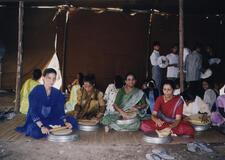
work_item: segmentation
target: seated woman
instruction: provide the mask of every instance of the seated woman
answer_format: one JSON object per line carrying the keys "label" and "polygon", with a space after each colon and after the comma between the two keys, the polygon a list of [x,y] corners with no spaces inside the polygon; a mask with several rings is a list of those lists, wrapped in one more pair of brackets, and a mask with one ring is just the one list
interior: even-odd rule
{"label": "seated woman", "polygon": [[103,97],[103,93],[96,89],[95,86],[95,79],[94,75],[88,75],[84,77],[84,83],[83,87],[78,90],[77,95],[77,104],[75,105],[74,116],[78,119],[79,123],[86,122],[86,120],[96,121],[96,124],[100,121],[104,114],[105,110],[105,103]]}
{"label": "seated woman", "polygon": [[210,110],[211,110],[217,98],[217,96],[216,92],[213,88],[213,84],[212,84],[211,80],[207,79],[203,79],[205,80],[202,80],[202,87],[204,90],[204,99],[203,97],[204,102],[208,105]]}
{"label": "seated woman", "polygon": [[113,84],[109,84],[106,90],[104,95],[104,99],[106,102],[106,110],[104,115],[105,115],[115,112],[115,110],[113,106],[115,100],[118,92],[120,88],[121,89],[124,85],[124,82],[122,77],[118,75],[116,77],[115,75],[114,82]]}
{"label": "seated woman", "polygon": [[201,123],[203,124],[210,121],[210,118],[209,118],[211,114],[208,104],[207,104],[198,96],[197,96],[189,90],[186,91],[181,94],[181,95],[184,101],[185,101],[183,111],[183,115],[187,117],[184,119],[191,121],[189,122]]}
{"label": "seated woman", "polygon": [[76,78],[72,83],[67,86],[68,92],[69,94],[71,91],[73,86],[81,84],[83,80],[84,75],[82,74],[84,73],[79,72],[76,76]]}
{"label": "seated woman", "polygon": [[66,112],[70,112],[74,110],[74,107],[77,103],[77,92],[83,85],[83,75],[82,73],[78,73],[77,78],[79,79],[77,79],[72,83],[70,92],[69,96],[69,100],[66,103],[65,108]]}
{"label": "seated woman", "polygon": [[[139,117],[144,117],[146,113],[147,105],[145,101],[145,99],[143,91],[139,90],[140,89],[135,88],[136,80],[135,75],[132,73],[128,73],[126,76],[125,85],[124,87],[120,89],[116,97],[114,104],[115,112],[114,113],[105,115],[102,121],[102,124],[108,126],[113,129],[117,131],[136,131],[138,130],[140,125],[140,121]],[[131,124],[120,124],[116,123],[120,118],[124,119],[137,118],[138,119]]]}
{"label": "seated woman", "polygon": [[220,126],[218,127],[223,126],[224,128],[225,124],[224,126],[225,122],[225,95],[222,95],[218,97],[216,101],[216,110],[212,112],[211,117],[212,124],[215,126]]}
{"label": "seated woman", "polygon": [[42,75],[42,71],[39,69],[34,69],[32,75],[32,79],[25,80],[27,81],[23,84],[20,94],[20,112],[23,114],[27,114],[29,105],[29,102],[28,97],[30,93],[33,89],[35,87],[39,84],[38,80],[40,79]]}
{"label": "seated woman", "polygon": [[34,137],[32,138],[38,139],[46,136],[50,131],[50,125],[58,125],[65,126],[71,129],[78,129],[78,126],[76,121],[73,117],[69,117],[65,115],[64,108],[65,98],[63,94],[57,89],[52,87],[54,84],[56,80],[56,74],[57,74],[55,70],[51,68],[49,68],[44,71],[43,76],[44,85],[39,85],[35,87],[32,91],[29,96],[29,110],[26,119],[25,125],[21,127],[17,127],[16,130],[23,133],[27,136]]}
{"label": "seated woman", "polygon": [[157,98],[156,103],[155,101],[154,111],[153,111],[151,120],[144,120],[141,125],[141,130],[145,132],[153,132],[157,130],[167,129],[171,131],[172,131],[173,134],[180,135],[178,136],[183,135],[194,136],[194,130],[189,122],[185,121],[182,120],[183,102],[183,101],[180,96],[174,96],[173,94],[174,88],[173,81],[167,80],[163,85],[163,95]]}

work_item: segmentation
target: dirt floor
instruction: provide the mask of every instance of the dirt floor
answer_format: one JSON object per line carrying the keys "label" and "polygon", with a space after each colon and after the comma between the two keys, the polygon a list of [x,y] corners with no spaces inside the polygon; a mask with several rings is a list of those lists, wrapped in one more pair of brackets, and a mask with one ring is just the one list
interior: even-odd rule
{"label": "dirt floor", "polygon": [[158,148],[160,147],[166,149],[169,153],[171,155],[175,157],[175,159],[180,160],[225,160],[225,148],[223,144],[218,146],[214,145],[210,146],[214,149],[214,153],[191,153],[186,150],[186,145],[182,144],[178,145],[90,145],[77,145],[76,142],[66,143],[57,143],[45,141],[16,141],[14,142],[0,142],[0,159],[5,160],[68,160],[72,159],[77,160],[146,160],[145,156],[147,153],[151,153],[152,148]]}
{"label": "dirt floor", "polygon": [[[79,141],[63,143],[50,142],[45,139],[39,140],[34,140],[24,136],[14,131],[15,127],[23,122],[25,118],[20,115],[14,119],[9,121],[0,122],[0,160],[146,160],[145,156],[155,148],[164,148],[172,156],[177,160],[225,160],[225,136],[214,130],[196,136],[194,141],[205,142],[214,151],[211,153],[202,153],[204,152],[192,153],[187,151],[186,142],[182,139],[175,140],[173,143],[164,145],[154,145],[141,142],[142,132],[132,133],[120,133],[114,132],[106,134],[102,130],[98,132],[87,133],[81,132]],[[6,110],[13,106],[14,95],[10,94],[4,95],[0,94],[0,110]]]}

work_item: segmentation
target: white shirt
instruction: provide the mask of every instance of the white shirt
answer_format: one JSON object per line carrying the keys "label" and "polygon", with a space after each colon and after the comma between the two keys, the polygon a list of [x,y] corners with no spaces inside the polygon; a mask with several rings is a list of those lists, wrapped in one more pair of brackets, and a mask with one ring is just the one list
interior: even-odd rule
{"label": "white shirt", "polygon": [[159,51],[153,50],[153,51],[150,57],[150,61],[152,66],[157,66],[158,65],[157,61],[158,63],[158,59],[160,56]]}
{"label": "white shirt", "polygon": [[187,56],[187,55],[191,53],[191,50],[188,48],[184,48],[183,55],[183,62],[184,64]]}
{"label": "white shirt", "polygon": [[196,96],[195,101],[191,103],[188,104],[190,105],[186,105],[186,103],[184,103],[183,110],[183,114],[187,116],[195,115],[199,113],[198,112],[204,113],[204,112],[208,113],[209,116],[211,113],[209,107],[200,97]]}
{"label": "white shirt", "polygon": [[[177,67],[171,66],[169,67],[167,67],[167,78],[178,78],[178,76],[179,68]],[[177,64],[178,66],[179,62],[179,58],[177,54],[171,53],[166,56],[169,61],[170,66],[171,64]]]}
{"label": "white shirt", "polygon": [[115,85],[116,84],[109,84],[105,92],[104,99],[106,102],[107,108],[106,106],[106,111],[104,115],[106,115],[106,114],[114,112],[115,110],[113,106],[115,100],[118,92],[120,90],[116,88]]}
{"label": "white shirt", "polygon": [[217,97],[215,91],[211,89],[207,89],[204,94],[204,102],[209,105],[210,109],[210,111],[212,107],[216,101]]}

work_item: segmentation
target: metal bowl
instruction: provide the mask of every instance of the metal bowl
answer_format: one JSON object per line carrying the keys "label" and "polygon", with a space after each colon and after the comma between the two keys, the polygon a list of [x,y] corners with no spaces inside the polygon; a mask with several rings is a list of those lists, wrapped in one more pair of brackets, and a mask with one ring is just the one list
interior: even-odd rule
{"label": "metal bowl", "polygon": [[68,142],[75,141],[79,139],[79,133],[75,131],[73,131],[73,132],[67,135],[55,135],[51,133],[49,133],[48,138],[47,136],[48,141],[55,142]]}
{"label": "metal bowl", "polygon": [[100,128],[100,125],[99,124],[95,125],[86,125],[80,124],[79,126],[81,131],[85,131],[89,132],[96,131]]}
{"label": "metal bowl", "polygon": [[137,119],[139,118],[134,118],[130,119],[121,119],[116,121],[116,124],[121,125],[129,125],[134,123],[139,120]]}
{"label": "metal bowl", "polygon": [[148,133],[144,134],[142,139],[146,142],[148,143],[155,144],[163,144],[170,143],[172,141],[172,137],[171,136],[163,137],[158,137],[158,134],[155,132],[151,132],[153,133]]}
{"label": "metal bowl", "polygon": [[193,126],[196,132],[200,132],[204,131],[209,130],[209,129],[211,126],[211,124],[201,125],[197,125],[193,124]]}

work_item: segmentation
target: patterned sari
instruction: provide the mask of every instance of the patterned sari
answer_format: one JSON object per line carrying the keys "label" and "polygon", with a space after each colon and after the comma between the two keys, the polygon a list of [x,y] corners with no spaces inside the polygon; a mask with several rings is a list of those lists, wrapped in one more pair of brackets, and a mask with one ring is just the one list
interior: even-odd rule
{"label": "patterned sari", "polygon": [[77,95],[77,103],[75,107],[75,115],[79,121],[79,119],[84,119],[91,120],[91,119],[96,117],[98,114],[102,114],[103,115],[105,111],[105,103],[103,97],[103,93],[99,91],[96,89],[94,89],[93,93],[90,95],[86,92],[84,88],[82,88],[78,90]]}
{"label": "patterned sari", "polygon": [[[126,112],[130,112],[132,107],[136,105],[141,105],[146,104],[144,96],[144,93],[140,90],[136,88],[134,88],[131,92],[127,93],[126,93],[124,88],[123,88],[121,89],[120,89],[116,97],[114,104],[121,108],[122,110]],[[136,131],[139,129],[140,123],[140,118],[144,117],[146,113],[146,109],[142,109],[138,111],[137,115],[137,119],[133,124],[127,125],[120,125],[115,122],[120,119],[120,116],[118,112],[111,113],[104,116],[101,122],[104,125],[110,126],[112,128],[117,131]]]}

